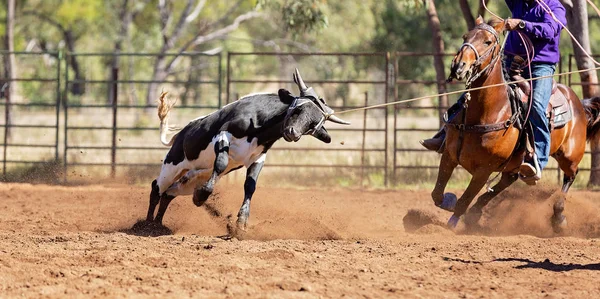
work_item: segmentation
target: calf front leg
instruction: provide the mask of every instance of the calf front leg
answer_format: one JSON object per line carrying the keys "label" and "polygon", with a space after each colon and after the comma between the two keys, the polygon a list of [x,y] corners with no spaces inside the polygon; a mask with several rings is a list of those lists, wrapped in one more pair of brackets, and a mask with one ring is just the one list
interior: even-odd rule
{"label": "calf front leg", "polygon": [[198,206],[202,205],[208,198],[212,193],[215,185],[218,178],[226,169],[228,165],[229,155],[229,149],[230,143],[226,134],[227,133],[222,132],[215,143],[214,149],[216,156],[214,164],[213,171],[210,177],[203,187],[196,191],[193,198],[195,204]]}
{"label": "calf front leg", "polygon": [[253,163],[248,167],[247,172],[246,179],[244,185],[244,190],[245,194],[243,203],[238,213],[237,226],[240,229],[244,230],[246,229],[250,211],[250,202],[254,192],[255,192],[258,177],[263,167],[266,155],[267,154],[262,154],[257,161]]}

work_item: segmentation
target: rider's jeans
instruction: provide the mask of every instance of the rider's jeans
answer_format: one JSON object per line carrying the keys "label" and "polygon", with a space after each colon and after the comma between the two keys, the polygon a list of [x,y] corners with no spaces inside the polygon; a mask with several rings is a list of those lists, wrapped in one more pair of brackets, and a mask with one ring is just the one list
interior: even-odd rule
{"label": "rider's jeans", "polygon": [[[534,135],[535,150],[540,168],[542,169],[547,165],[551,145],[550,136],[550,129],[548,120],[546,117],[546,108],[548,107],[552,89],[553,78],[545,78],[533,81],[533,103],[530,114],[529,120],[533,127]],[[531,63],[531,72],[532,76],[529,76],[529,69],[526,67],[522,75],[526,78],[534,77],[535,78],[545,76],[553,75],[556,67],[552,64],[536,63]]]}

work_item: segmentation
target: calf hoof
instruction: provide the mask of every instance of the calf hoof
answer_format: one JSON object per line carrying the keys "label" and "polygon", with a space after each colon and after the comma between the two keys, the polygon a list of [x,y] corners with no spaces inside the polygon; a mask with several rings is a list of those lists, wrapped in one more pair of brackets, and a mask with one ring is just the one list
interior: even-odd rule
{"label": "calf hoof", "polygon": [[246,231],[247,229],[247,218],[243,217],[238,217],[236,224],[237,230],[240,231]]}
{"label": "calf hoof", "polygon": [[193,199],[194,204],[198,207],[202,206],[207,200],[208,198],[212,193],[212,188],[210,189],[203,187],[203,188],[195,190],[194,194]]}
{"label": "calf hoof", "polygon": [[445,193],[443,197],[442,203],[437,206],[444,210],[448,211],[453,212],[457,202],[457,197],[455,194],[451,193]]}
{"label": "calf hoof", "polygon": [[564,232],[567,227],[567,223],[566,216],[562,215],[558,217],[553,216],[551,220],[553,230],[556,234],[560,234]]}

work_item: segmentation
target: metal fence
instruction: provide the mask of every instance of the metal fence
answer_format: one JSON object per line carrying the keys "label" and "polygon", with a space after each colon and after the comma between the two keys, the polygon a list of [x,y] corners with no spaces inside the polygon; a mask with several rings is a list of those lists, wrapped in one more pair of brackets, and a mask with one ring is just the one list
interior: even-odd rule
{"label": "metal fence", "polygon": [[[166,54],[138,53],[112,54],[100,53],[68,54],[81,60],[108,59],[121,58],[120,63],[112,67],[109,78],[94,78],[78,79],[70,76],[67,68],[66,91],[75,84],[83,84],[87,90],[93,89],[96,84],[106,92],[105,104],[98,104],[98,98],[89,98],[88,94],[98,94],[98,92],[84,92],[78,97],[71,96],[69,92],[65,92],[64,119],[64,145],[63,160],[66,179],[71,168],[110,167],[110,176],[115,177],[118,168],[128,169],[136,167],[156,167],[161,156],[165,151],[165,147],[154,146],[156,126],[154,121],[148,120],[155,115],[155,100],[159,97],[147,95],[160,87],[170,91],[185,90],[184,95],[179,94],[181,103],[175,109],[179,111],[190,110],[196,111],[215,110],[221,107],[221,76],[222,58],[221,54],[211,55],[196,53]],[[135,70],[138,63],[134,62],[134,68],[127,66],[129,59],[139,59],[153,61],[158,57],[185,60],[178,63],[182,66],[181,74],[192,74],[185,78],[178,78],[176,70],[171,71],[172,74],[160,80],[156,80],[149,73]],[[199,97],[202,93],[197,87],[204,85],[213,86],[215,90],[210,93],[212,98],[193,101],[187,98]],[[138,97],[132,100],[128,89],[138,93]],[[197,88],[194,95],[187,94],[190,88]],[[75,117],[83,113],[87,113],[86,117]],[[201,70],[205,75],[198,74]]]}
{"label": "metal fence", "polygon": [[[385,53],[246,53],[229,52],[227,59],[227,103],[236,100],[239,96],[267,86],[266,90],[274,91],[283,86],[297,93],[291,77],[294,67],[298,67],[306,83],[317,88],[327,100],[333,110],[344,110],[388,102],[388,77],[389,55]],[[352,177],[351,185],[360,185],[372,183],[378,173],[381,177],[380,184],[388,185],[388,109],[383,107],[375,109],[363,111],[344,116],[352,119],[353,125],[349,127],[328,124],[327,128],[336,142],[330,145],[326,145],[310,140],[299,145],[291,145],[287,143],[277,143],[269,153],[269,162],[264,166],[290,169],[309,168],[314,172],[304,172],[305,178],[298,174],[292,179],[305,180],[315,175],[315,168],[319,172],[328,171],[333,174],[344,172],[345,177]],[[267,69],[258,69],[248,72],[240,61],[252,61],[258,65],[269,65]],[[350,74],[350,67],[358,64],[370,70],[361,77]],[[298,159],[291,160],[287,157],[309,152],[312,157],[306,160]],[[355,88],[356,92],[347,92],[351,86]],[[385,121],[374,121],[381,117]]]}
{"label": "metal fence", "polygon": [[[344,110],[437,93],[432,53],[228,53],[224,65],[222,54],[208,55],[197,53],[168,54],[128,53],[115,54],[97,53],[44,53],[16,52],[20,76],[10,81],[2,80],[0,107],[4,108],[2,156],[3,176],[20,165],[38,164],[62,160],[65,180],[76,180],[79,175],[104,173],[105,177],[114,177],[133,171],[150,170],[154,176],[167,149],[157,145],[154,93],[164,88],[182,101],[175,106],[172,119],[184,122],[215,110],[243,95],[259,91],[276,92],[279,87],[298,93],[290,77],[294,68],[298,67],[307,83],[314,86],[335,110]],[[429,136],[439,128],[439,113],[446,109],[436,97],[429,100],[343,114],[352,121],[352,126],[327,125],[335,143],[326,145],[310,138],[303,138],[299,144],[277,143],[270,152],[266,166],[278,169],[275,173],[289,172],[287,179],[298,182],[308,178],[337,177],[341,184],[356,185],[375,184],[386,185],[410,184],[433,181],[437,172],[439,155],[420,148],[417,141]],[[152,72],[158,58],[177,63],[167,76],[157,78]],[[10,99],[9,82],[19,89],[20,99]],[[577,87],[576,79],[569,76],[558,80]],[[462,89],[462,83],[446,85],[448,91]],[[402,77],[404,68],[418,68],[408,77]],[[568,69],[572,71],[573,55],[568,57]],[[78,73],[73,72],[75,60],[78,65]],[[452,55],[445,55],[447,66]],[[559,66],[559,73],[563,68],[564,59]],[[451,105],[457,96],[449,99]]]}
{"label": "metal fence", "polygon": [[[3,179],[14,179],[14,175],[9,177],[8,167],[22,169],[28,165],[36,165],[58,160],[59,154],[59,115],[60,111],[61,55],[57,52],[10,52],[2,51],[0,53],[3,72],[9,67],[6,62],[12,57],[18,66],[15,71],[19,75],[9,80],[4,72],[0,82],[0,106],[3,110],[2,135],[2,171]],[[20,94],[26,96],[14,97],[15,89]]]}

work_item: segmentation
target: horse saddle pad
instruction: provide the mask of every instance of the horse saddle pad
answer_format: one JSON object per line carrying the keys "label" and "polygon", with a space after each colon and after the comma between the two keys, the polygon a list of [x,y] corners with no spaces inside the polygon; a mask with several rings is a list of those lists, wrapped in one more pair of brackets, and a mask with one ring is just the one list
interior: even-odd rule
{"label": "horse saddle pad", "polygon": [[[552,92],[549,104],[546,110],[546,116],[549,120],[551,129],[556,129],[565,126],[572,118],[572,108],[566,97],[558,87],[557,81],[553,80],[552,88]],[[526,82],[517,83],[517,92],[519,93],[519,97],[526,108],[530,93],[530,85]],[[517,80],[521,80],[524,78],[514,76],[513,79]]]}

